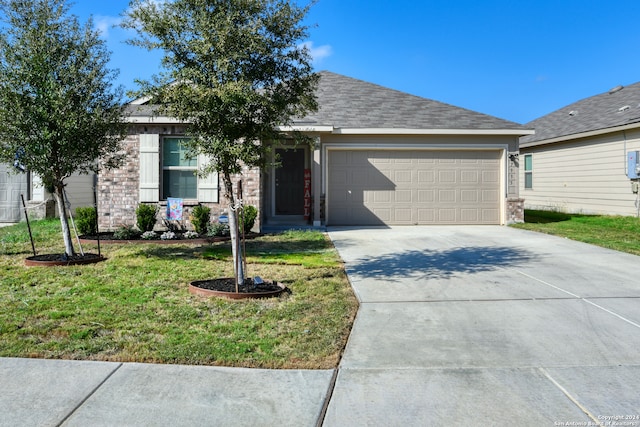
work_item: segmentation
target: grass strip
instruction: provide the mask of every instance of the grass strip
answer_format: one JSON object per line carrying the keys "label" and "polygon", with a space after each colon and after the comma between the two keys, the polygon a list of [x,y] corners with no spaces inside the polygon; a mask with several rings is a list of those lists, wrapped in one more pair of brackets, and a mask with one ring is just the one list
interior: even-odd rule
{"label": "grass strip", "polygon": [[[260,237],[246,242],[248,275],[284,283],[292,292],[278,298],[236,301],[194,296],[188,292],[189,281],[233,276],[229,243],[158,245],[148,243],[103,245],[102,251],[107,261],[92,265],[55,267],[24,267],[24,258],[32,254],[25,223],[0,229],[0,356],[233,366],[267,368],[328,369],[336,366],[354,320],[357,304],[336,251],[324,233],[298,231]],[[45,220],[32,222],[38,253],[64,253],[58,220]],[[85,244],[85,252],[96,252],[96,248]]]}
{"label": "grass strip", "polygon": [[555,235],[623,252],[640,255],[640,219],[636,217],[591,215],[569,214],[549,211],[527,210],[525,214],[525,224],[512,224],[514,228],[523,229]]}

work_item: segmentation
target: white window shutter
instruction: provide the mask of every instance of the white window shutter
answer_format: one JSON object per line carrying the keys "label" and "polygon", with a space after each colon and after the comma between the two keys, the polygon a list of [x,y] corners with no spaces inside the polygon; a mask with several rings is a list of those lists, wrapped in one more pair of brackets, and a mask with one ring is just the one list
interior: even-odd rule
{"label": "white window shutter", "polygon": [[140,198],[139,202],[158,202],[160,199],[160,139],[159,134],[140,134],[139,170],[140,180],[139,188]]}
{"label": "white window shutter", "polygon": [[39,175],[32,173],[31,178],[32,176],[31,200],[35,202],[41,202],[45,201],[46,191]]}
{"label": "white window shutter", "polygon": [[[203,178],[198,176],[198,202],[204,202],[217,203],[219,200],[218,172],[214,172]],[[198,166],[201,167],[206,165],[210,162],[210,158],[208,156],[200,154],[198,157]]]}

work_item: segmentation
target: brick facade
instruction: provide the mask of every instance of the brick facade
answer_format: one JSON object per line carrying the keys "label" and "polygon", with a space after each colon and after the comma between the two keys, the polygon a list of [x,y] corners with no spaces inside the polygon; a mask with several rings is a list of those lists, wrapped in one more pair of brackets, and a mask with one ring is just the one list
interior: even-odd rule
{"label": "brick facade", "polygon": [[[112,231],[122,226],[133,226],[136,222],[135,211],[139,204],[139,192],[140,178],[139,171],[140,163],[139,148],[140,142],[139,133],[156,133],[162,135],[183,135],[184,129],[179,126],[170,125],[144,126],[140,125],[131,127],[129,135],[123,143],[123,152],[126,157],[126,162],[120,168],[108,171],[101,171],[98,178],[98,199],[99,227],[101,231]],[[261,210],[260,184],[261,180],[260,169],[244,167],[242,175],[244,204],[251,204]],[[211,219],[215,222],[219,216],[228,213],[229,207],[224,195],[224,188],[220,179],[219,192],[219,203],[202,203],[211,208]],[[162,219],[166,217],[166,201],[157,202],[159,209],[158,220],[156,224],[156,229],[160,230],[164,228]],[[183,223],[189,229],[193,229],[189,220],[190,211],[196,204],[186,200],[183,213]],[[260,214],[255,223],[254,229],[260,229]],[[235,176],[233,180],[235,186],[238,181],[239,176]],[[157,166],[160,174],[160,165]]]}
{"label": "brick facade", "polygon": [[507,224],[518,223],[524,223],[524,199],[520,198],[507,198],[507,215],[506,222]]}
{"label": "brick facade", "polygon": [[99,218],[98,225],[101,231],[113,230],[121,226],[131,226],[135,224],[135,210],[138,204],[139,178],[138,174],[139,162],[139,137],[131,131],[123,143],[123,147],[126,160],[124,165],[117,169],[99,172],[97,190],[98,198],[98,214]]}

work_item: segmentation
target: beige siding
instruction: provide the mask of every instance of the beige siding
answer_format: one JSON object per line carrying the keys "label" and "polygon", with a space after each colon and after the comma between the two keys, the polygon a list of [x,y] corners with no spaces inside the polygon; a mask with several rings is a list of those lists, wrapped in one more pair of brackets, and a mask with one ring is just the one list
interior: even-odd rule
{"label": "beige siding", "polygon": [[[75,174],[65,180],[67,194],[73,215],[75,215],[75,208],[82,207],[94,206],[94,174]],[[32,202],[43,202],[49,199],[53,200],[53,196],[45,190],[40,179],[37,175],[32,175]],[[60,216],[56,206],[55,215]]]}
{"label": "beige siding", "polygon": [[75,214],[75,208],[82,207],[94,206],[94,196],[93,192],[94,180],[94,174],[89,175],[73,175],[66,180],[67,186],[66,188],[67,196],[71,205],[72,213]]}
{"label": "beige siding", "polygon": [[576,213],[626,215],[635,215],[637,211],[635,205],[636,195],[631,192],[630,181],[626,175],[626,152],[640,149],[640,132],[630,131],[577,140],[572,142],[551,144],[537,147],[521,148],[520,162],[524,165],[524,154],[533,154],[533,189],[524,189],[524,167],[520,171],[520,196],[524,198],[526,209],[548,209]]}

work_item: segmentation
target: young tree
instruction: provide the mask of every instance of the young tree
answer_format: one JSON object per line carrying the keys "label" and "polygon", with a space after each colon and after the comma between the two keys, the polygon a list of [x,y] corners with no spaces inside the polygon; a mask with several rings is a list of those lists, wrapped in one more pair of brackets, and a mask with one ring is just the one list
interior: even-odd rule
{"label": "young tree", "polygon": [[[291,137],[300,143],[306,136],[294,132],[286,135],[280,130],[290,125],[295,117],[301,117],[317,109],[315,91],[318,77],[312,70],[310,54],[302,43],[308,35],[308,28],[301,23],[309,8],[300,8],[292,0],[177,0],[161,2],[145,0],[133,0],[123,25],[137,31],[138,37],[130,43],[149,49],[163,49],[162,64],[164,71],[151,82],[141,82],[140,95],[151,96],[161,112],[189,123],[190,147],[193,154],[206,154],[212,161],[198,172],[204,175],[217,171],[224,182],[225,197],[233,208],[237,203],[232,186],[232,176],[242,173],[242,166],[264,167],[270,149],[269,142]],[[238,214],[230,208],[229,216],[237,285],[244,282],[243,263],[237,233]]]}
{"label": "young tree", "polygon": [[90,21],[81,26],[76,16],[68,15],[69,6],[62,0],[0,0],[0,9],[4,23],[0,37],[0,161],[13,163],[15,156],[26,169],[39,175],[47,189],[52,190],[60,215],[66,254],[72,257],[75,253],[68,224],[64,193],[65,180],[75,172],[88,173],[102,167],[112,167],[118,164],[118,151],[127,131],[122,102],[122,88],[112,89],[112,82],[118,72],[107,68],[109,53]]}

